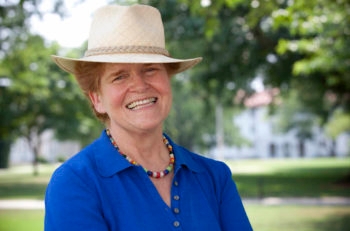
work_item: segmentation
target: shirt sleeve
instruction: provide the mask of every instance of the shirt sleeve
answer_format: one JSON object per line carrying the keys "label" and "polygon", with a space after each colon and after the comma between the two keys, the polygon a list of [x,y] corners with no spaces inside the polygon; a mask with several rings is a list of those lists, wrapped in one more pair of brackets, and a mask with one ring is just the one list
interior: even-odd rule
{"label": "shirt sleeve", "polygon": [[239,194],[234,181],[233,181],[231,172],[227,165],[225,165],[224,172],[225,172],[223,188],[220,204],[220,216],[222,228],[223,231],[229,231],[236,230],[245,231],[249,231],[253,230],[250,223]]}
{"label": "shirt sleeve", "polygon": [[47,188],[45,199],[45,231],[80,231],[82,230],[87,231],[92,230],[107,231],[106,223],[103,218],[97,195],[94,191],[94,188],[90,186],[88,176],[83,176],[74,172],[69,166],[65,165],[60,167],[53,175]]}

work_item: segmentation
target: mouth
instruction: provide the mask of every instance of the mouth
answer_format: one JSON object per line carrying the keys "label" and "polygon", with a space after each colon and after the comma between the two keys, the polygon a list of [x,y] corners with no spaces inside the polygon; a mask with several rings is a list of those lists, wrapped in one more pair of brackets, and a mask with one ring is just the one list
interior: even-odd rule
{"label": "mouth", "polygon": [[155,97],[150,97],[152,98],[148,98],[136,101],[129,103],[126,107],[131,110],[136,110],[141,108],[147,106],[154,104],[156,101],[157,103],[157,98]]}

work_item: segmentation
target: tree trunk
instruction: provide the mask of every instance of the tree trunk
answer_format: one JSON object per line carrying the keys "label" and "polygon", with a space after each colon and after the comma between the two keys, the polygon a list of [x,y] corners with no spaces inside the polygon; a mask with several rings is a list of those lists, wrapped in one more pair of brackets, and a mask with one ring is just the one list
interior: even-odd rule
{"label": "tree trunk", "polygon": [[40,136],[41,135],[34,132],[32,132],[31,135],[30,135],[26,137],[28,141],[30,147],[33,153],[33,159],[32,163],[33,169],[33,174],[34,176],[38,176],[39,174],[39,152],[41,144]]}
{"label": "tree trunk", "polygon": [[0,169],[4,169],[9,167],[9,164],[10,150],[12,142],[10,140],[4,139],[2,140],[0,140]]}
{"label": "tree trunk", "polygon": [[299,142],[299,156],[301,157],[305,157],[305,144],[303,139],[300,139]]}
{"label": "tree trunk", "polygon": [[39,174],[39,164],[38,160],[39,158],[38,147],[35,147],[34,145],[33,150],[33,174],[34,176],[38,176]]}
{"label": "tree trunk", "polygon": [[331,142],[330,153],[330,157],[335,157],[336,155],[336,140],[334,139],[333,138]]}
{"label": "tree trunk", "polygon": [[224,157],[220,150],[224,147],[224,137],[223,118],[223,108],[221,104],[219,102],[216,106],[216,144],[218,151],[219,149],[217,158],[220,160],[223,160],[224,158]]}

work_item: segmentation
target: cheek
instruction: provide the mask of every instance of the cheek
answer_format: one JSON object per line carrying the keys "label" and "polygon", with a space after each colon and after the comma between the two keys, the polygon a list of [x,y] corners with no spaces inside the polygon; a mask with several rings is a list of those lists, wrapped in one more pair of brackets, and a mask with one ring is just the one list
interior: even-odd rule
{"label": "cheek", "polygon": [[159,83],[157,87],[159,92],[161,92],[161,94],[170,98],[172,98],[172,91],[171,86],[169,81],[165,81],[165,80]]}
{"label": "cheek", "polygon": [[172,101],[172,97],[173,97],[172,93],[172,89],[173,88],[169,87],[167,92],[169,96],[171,103]]}
{"label": "cheek", "polygon": [[106,112],[110,111],[119,107],[123,105],[123,92],[120,90],[113,88],[109,88],[105,87],[107,88],[102,89],[103,93],[101,97],[101,102],[102,106]]}
{"label": "cheek", "polygon": [[172,89],[170,85],[170,84],[166,85],[163,85],[163,95],[165,95],[167,100],[166,104],[168,105],[169,109],[169,111],[172,105]]}
{"label": "cheek", "polygon": [[163,92],[170,95],[172,94],[172,92],[170,78],[166,77],[164,78],[162,78],[160,82],[159,80],[159,89],[162,89]]}
{"label": "cheek", "polygon": [[109,105],[114,106],[112,107],[122,106],[124,102],[124,94],[120,91],[111,89],[110,94],[109,93],[106,97],[106,101],[107,101]]}

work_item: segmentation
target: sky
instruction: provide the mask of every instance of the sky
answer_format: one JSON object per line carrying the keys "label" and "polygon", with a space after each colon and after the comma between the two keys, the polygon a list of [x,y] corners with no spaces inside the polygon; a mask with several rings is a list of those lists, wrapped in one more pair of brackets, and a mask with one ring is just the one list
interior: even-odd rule
{"label": "sky", "polygon": [[[46,13],[42,19],[34,16],[31,20],[31,28],[32,32],[37,33],[41,35],[50,41],[57,41],[61,46],[69,48],[75,48],[79,47],[87,40],[89,32],[93,12],[100,7],[107,4],[107,0],[86,0],[81,3],[77,3],[82,0],[64,0],[66,8],[68,11],[68,16],[63,19],[61,19],[58,15]],[[52,9],[52,0],[43,0],[39,7],[41,12],[46,12]]]}

